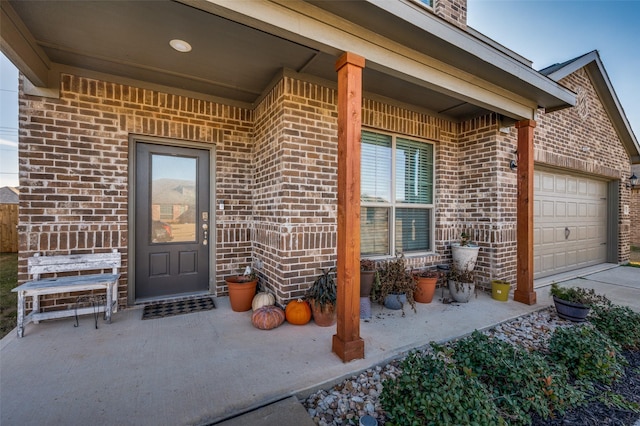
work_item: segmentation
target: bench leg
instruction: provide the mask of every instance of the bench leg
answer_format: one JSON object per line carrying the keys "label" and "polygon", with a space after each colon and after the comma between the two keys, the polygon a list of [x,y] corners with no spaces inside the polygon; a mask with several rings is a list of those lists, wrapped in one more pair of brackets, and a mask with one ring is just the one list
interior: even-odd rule
{"label": "bench leg", "polygon": [[112,287],[112,297],[113,309],[113,313],[117,313],[118,311],[118,281],[116,281]]}
{"label": "bench leg", "polygon": [[[32,301],[33,307],[32,311],[36,313],[40,313],[39,300],[40,302],[39,298],[40,296],[38,294],[34,294],[32,297]],[[36,319],[33,320],[34,324],[38,324],[40,322]]]}
{"label": "bench leg", "polygon": [[19,338],[23,337],[24,332],[24,328],[25,298],[24,292],[20,291],[18,293],[18,299],[17,304],[18,302],[17,323],[17,335]]}
{"label": "bench leg", "polygon": [[111,319],[113,298],[113,291],[112,289],[114,285],[114,283],[112,283],[107,286],[106,293],[105,320],[106,318],[107,323],[111,323]]}

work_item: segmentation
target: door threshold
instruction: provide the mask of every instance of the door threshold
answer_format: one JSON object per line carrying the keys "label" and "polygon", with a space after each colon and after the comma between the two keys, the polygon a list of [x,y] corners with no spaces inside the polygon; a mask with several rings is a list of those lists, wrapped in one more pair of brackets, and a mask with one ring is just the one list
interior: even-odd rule
{"label": "door threshold", "polygon": [[174,302],[193,299],[199,298],[204,296],[208,296],[215,297],[212,293],[207,291],[201,292],[188,293],[177,295],[171,295],[159,297],[152,297],[146,298],[136,299],[133,306],[143,306],[152,304],[160,302]]}

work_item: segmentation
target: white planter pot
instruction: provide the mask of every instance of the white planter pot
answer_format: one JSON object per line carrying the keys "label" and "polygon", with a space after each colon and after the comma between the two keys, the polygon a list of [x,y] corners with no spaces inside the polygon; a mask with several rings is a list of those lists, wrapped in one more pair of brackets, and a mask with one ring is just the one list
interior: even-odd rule
{"label": "white planter pot", "polygon": [[458,283],[453,280],[449,280],[449,290],[451,298],[456,302],[461,303],[467,303],[470,299],[475,290],[475,283]]}
{"label": "white planter pot", "polygon": [[452,243],[451,245],[454,268],[460,271],[466,270],[467,271],[472,271],[475,267],[476,262],[479,250],[479,246],[475,245],[462,246],[458,243]]}

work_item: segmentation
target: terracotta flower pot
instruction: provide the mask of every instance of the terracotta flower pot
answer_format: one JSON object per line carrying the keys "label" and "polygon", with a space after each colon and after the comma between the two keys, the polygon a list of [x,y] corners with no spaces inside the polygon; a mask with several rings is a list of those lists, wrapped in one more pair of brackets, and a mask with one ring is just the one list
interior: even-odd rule
{"label": "terracotta flower pot", "polygon": [[431,278],[419,277],[417,281],[417,286],[414,292],[414,301],[421,303],[431,303],[434,295],[438,279],[437,277]]}
{"label": "terracotta flower pot", "polygon": [[228,289],[231,307],[234,312],[244,312],[251,309],[252,301],[256,293],[257,282],[257,278],[247,282],[246,279],[241,276],[230,276],[225,279]]}
{"label": "terracotta flower pot", "polygon": [[327,327],[336,324],[337,320],[337,314],[334,305],[322,305],[317,304],[312,300],[310,300],[309,303],[311,307],[313,315],[314,322],[319,326],[323,327]]}
{"label": "terracotta flower pot", "polygon": [[375,271],[360,271],[360,297],[369,297],[372,289],[375,277]]}

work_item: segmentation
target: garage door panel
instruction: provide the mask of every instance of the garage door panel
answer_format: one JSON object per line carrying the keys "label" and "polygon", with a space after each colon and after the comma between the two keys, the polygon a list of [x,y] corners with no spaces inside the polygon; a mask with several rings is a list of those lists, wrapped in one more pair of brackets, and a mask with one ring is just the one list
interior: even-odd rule
{"label": "garage door panel", "polygon": [[578,182],[577,194],[583,196],[588,194],[588,190],[587,183],[586,181],[581,179]]}
{"label": "garage door panel", "polygon": [[543,201],[541,202],[542,210],[542,216],[545,217],[553,218],[554,216],[554,206],[555,202],[551,200],[552,201]]}
{"label": "garage door panel", "polygon": [[607,184],[602,181],[553,172],[536,170],[534,181],[534,274],[536,278],[566,271],[606,261],[606,219],[607,209],[606,198]]}

